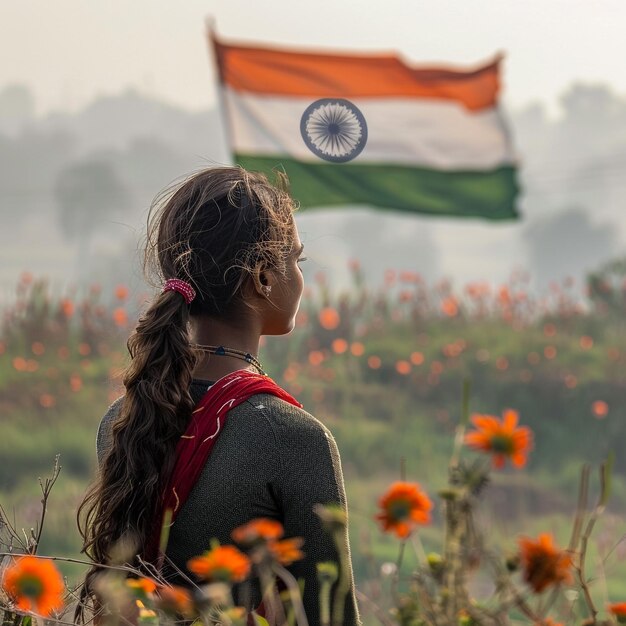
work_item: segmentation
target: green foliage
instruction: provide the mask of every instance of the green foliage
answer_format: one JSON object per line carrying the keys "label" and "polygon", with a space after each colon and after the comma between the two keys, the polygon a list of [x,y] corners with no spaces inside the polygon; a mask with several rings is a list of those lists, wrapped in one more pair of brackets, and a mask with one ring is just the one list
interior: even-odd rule
{"label": "green foliage", "polygon": [[[525,478],[505,472],[486,490],[485,517],[502,519],[498,533],[504,543],[530,519],[573,510],[580,462],[600,462],[626,435],[626,405],[622,402],[626,377],[626,336],[620,316],[562,290],[545,301],[533,300],[518,283],[487,290],[484,285],[468,286],[459,296],[448,284],[429,288],[409,276],[404,283],[399,275],[378,293],[368,293],[362,285],[334,298],[323,285],[305,298],[295,332],[288,337],[269,338],[260,355],[266,370],[333,431],[341,452],[349,499],[354,562],[358,581],[371,575],[373,555],[377,562],[394,560],[394,545],[380,536],[373,520],[377,499],[390,480],[399,478],[401,460],[406,459],[407,479],[418,481],[433,493],[445,483],[445,467],[452,450],[452,435],[461,417],[461,397],[464,380],[471,380],[470,412],[500,413],[506,407],[514,408],[535,434],[535,446]],[[37,504],[36,477],[45,475],[55,454],[60,453],[63,471],[52,500],[42,551],[76,556],[80,545],[74,518],[77,505],[96,468],[95,441],[98,423],[110,402],[121,394],[120,371],[124,364],[124,343],[136,314],[123,293],[106,299],[94,288],[81,300],[74,294],[53,294],[46,283],[27,277],[19,284],[15,305],[6,311],[0,341],[0,467],[0,503],[16,510],[16,519],[27,525]],[[626,499],[626,457],[617,454],[610,509],[623,510]],[[334,307],[341,320],[336,329],[323,328],[318,318],[322,306]],[[435,535],[427,528],[421,535],[426,548],[437,550]],[[347,350],[337,350],[336,338],[345,340]],[[606,414],[593,408],[597,402],[606,403]],[[408,371],[398,372],[399,361],[408,363]],[[439,512],[434,510],[435,524],[440,523]],[[618,529],[610,537],[617,543]]]}

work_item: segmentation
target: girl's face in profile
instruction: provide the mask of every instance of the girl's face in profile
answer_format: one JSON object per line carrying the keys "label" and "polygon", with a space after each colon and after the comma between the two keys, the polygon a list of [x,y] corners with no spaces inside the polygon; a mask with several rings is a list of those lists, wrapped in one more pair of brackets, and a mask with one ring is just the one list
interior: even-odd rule
{"label": "girl's face in profile", "polygon": [[304,281],[300,264],[305,258],[303,254],[303,245],[300,239],[297,227],[294,220],[293,238],[293,244],[286,262],[286,271],[284,276],[280,276],[280,282],[274,287],[268,298],[270,303],[262,334],[273,335],[280,335],[289,333],[295,327],[295,318],[298,311],[304,287]]}

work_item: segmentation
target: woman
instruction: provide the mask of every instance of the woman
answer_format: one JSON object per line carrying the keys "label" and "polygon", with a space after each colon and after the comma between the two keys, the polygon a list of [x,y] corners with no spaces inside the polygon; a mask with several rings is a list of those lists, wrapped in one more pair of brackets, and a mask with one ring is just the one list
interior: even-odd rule
{"label": "woman", "polygon": [[[328,430],[264,375],[257,357],[261,335],[282,335],[292,331],[303,290],[302,245],[293,216],[294,204],[286,191],[270,184],[263,175],[232,167],[207,169],[195,174],[161,198],[160,209],[149,217],[145,267],[154,269],[164,285],[139,322],[127,345],[132,359],[124,375],[125,396],[112,405],[100,424],[97,444],[100,467],[99,476],[80,507],[78,517],[85,551],[95,563],[86,577],[80,598],[97,602],[93,587],[100,565],[110,560],[115,544],[130,537],[143,559],[165,565],[161,573],[175,584],[185,584],[185,578],[176,575],[176,567],[194,581],[186,566],[188,559],[207,550],[212,538],[229,545],[233,529],[257,517],[271,518],[283,524],[286,537],[303,537],[305,558],[289,567],[296,579],[304,579],[303,603],[310,625],[320,623],[316,562],[340,560],[332,538],[325,532],[313,510],[315,504],[337,503],[345,509],[346,503],[338,450]],[[233,379],[251,381],[252,387],[216,417],[217,406],[204,403],[217,389],[231,384]],[[160,526],[168,499],[175,514],[164,555],[158,551]],[[351,567],[344,573],[350,583],[344,609],[344,624],[358,623]],[[212,435],[200,439],[213,448],[198,455],[195,433],[213,419]],[[255,608],[261,601],[258,585],[253,586],[248,608]],[[192,482],[185,465],[194,454],[197,466]],[[234,589],[236,603],[246,601],[239,589]],[[343,548],[349,556],[346,532]],[[187,488],[181,504],[180,490]],[[76,618],[84,619],[80,608]]]}

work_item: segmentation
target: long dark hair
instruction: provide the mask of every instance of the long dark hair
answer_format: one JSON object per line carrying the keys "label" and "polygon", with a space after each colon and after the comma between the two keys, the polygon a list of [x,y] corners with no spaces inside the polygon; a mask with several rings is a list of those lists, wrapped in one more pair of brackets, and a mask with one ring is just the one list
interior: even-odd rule
{"label": "long dark hair", "polygon": [[[157,285],[167,278],[180,278],[192,284],[198,295],[189,306],[177,292],[158,293],[139,321],[127,344],[131,360],[123,376],[126,393],[118,416],[112,428],[113,445],[104,458],[95,482],[89,488],[78,510],[77,521],[83,541],[83,551],[94,563],[84,579],[74,620],[84,624],[87,604],[95,612],[101,608],[95,583],[102,569],[99,565],[114,562],[117,545],[133,545],[133,555],[142,554],[155,519],[156,506],[174,465],[176,444],[186,428],[193,406],[189,390],[196,356],[190,344],[188,325],[190,316],[235,317],[242,312],[242,291],[247,279],[262,266],[284,272],[293,241],[293,202],[286,190],[284,179],[274,186],[261,174],[248,172],[239,166],[204,169],[161,193],[149,212],[144,270],[147,276],[156,275]],[[128,564],[136,565],[134,556]]]}

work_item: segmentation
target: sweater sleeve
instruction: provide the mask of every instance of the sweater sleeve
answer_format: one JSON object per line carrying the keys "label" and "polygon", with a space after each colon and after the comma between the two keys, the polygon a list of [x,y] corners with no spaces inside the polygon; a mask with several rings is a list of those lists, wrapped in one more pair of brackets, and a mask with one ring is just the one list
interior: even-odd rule
{"label": "sweater sleeve", "polygon": [[277,480],[284,521],[285,537],[304,537],[303,551],[306,558],[296,562],[289,568],[294,577],[304,581],[303,601],[309,624],[317,626],[320,622],[320,587],[317,576],[317,563],[330,561],[336,563],[341,575],[331,594],[331,615],[336,614],[335,603],[336,592],[340,587],[345,590],[342,626],[353,626],[360,623],[356,602],[347,527],[341,536],[339,552],[332,536],[325,531],[319,518],[314,511],[315,504],[338,505],[347,515],[347,506],[339,452],[330,431],[317,420],[304,411],[291,406],[283,411],[283,419],[279,421],[276,433],[280,456],[280,473]]}

